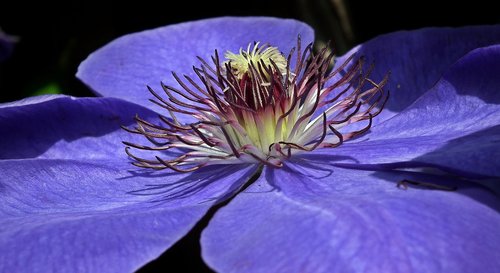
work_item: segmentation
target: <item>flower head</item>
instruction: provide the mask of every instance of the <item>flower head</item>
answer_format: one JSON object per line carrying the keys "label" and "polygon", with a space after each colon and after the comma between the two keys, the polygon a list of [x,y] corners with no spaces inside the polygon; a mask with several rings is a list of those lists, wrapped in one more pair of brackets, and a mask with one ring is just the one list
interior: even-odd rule
{"label": "flower head", "polygon": [[[197,76],[196,80],[188,76],[180,77],[174,72],[173,76],[182,89],[162,84],[166,99],[149,87],[156,100],[152,101],[170,113],[172,119],[162,118],[164,125],[156,125],[137,117],[138,127],[128,131],[144,135],[155,147],[125,143],[135,148],[146,150],[168,150],[172,148],[181,148],[188,151],[173,159],[164,160],[157,156],[155,160],[140,158],[127,151],[136,161],[135,166],[157,169],[168,168],[183,172],[196,170],[203,166],[215,164],[261,163],[275,167],[282,167],[282,161],[295,154],[320,148],[334,148],[346,141],[365,132],[370,128],[373,118],[380,113],[387,98],[383,89],[387,76],[378,84],[368,78],[370,71],[363,71],[363,60],[352,61],[350,57],[334,71],[329,71],[334,58],[325,48],[317,54],[311,53],[312,43],[302,52],[300,38],[296,46],[286,57],[279,52],[278,48],[257,42],[246,50],[240,49],[239,54],[227,52],[225,61],[221,61],[216,50],[211,64],[200,58],[201,66],[193,68]],[[338,130],[351,124],[364,120],[368,123],[361,129],[342,133]],[[176,115],[192,115],[197,121],[187,124],[179,124]],[[291,67],[293,57],[295,66]]]}
{"label": "flower head", "polygon": [[[207,265],[219,272],[485,272],[500,267],[499,253],[500,199],[486,187],[485,177],[494,182],[500,175],[499,157],[500,125],[500,26],[437,28],[387,34],[356,47],[344,56],[338,56],[332,69],[326,69],[330,56],[296,48],[298,35],[307,44],[313,41],[312,29],[299,21],[260,17],[256,18],[217,18],[169,26],[122,37],[93,53],[81,64],[77,76],[105,98],[74,98],[66,96],[42,96],[0,105],[0,271],[132,272],[154,259],[188,233],[211,207],[218,209],[201,235],[202,256]],[[246,125],[247,116],[263,116],[268,105],[280,106],[269,113],[275,130],[290,133],[270,135],[270,147],[280,147],[282,153],[259,144],[260,135],[252,138],[233,127]],[[201,156],[193,157],[206,144],[205,156],[219,148],[227,159],[210,158],[232,164],[208,164],[191,172],[178,172],[168,167],[186,170],[202,163]],[[291,109],[282,122],[295,111],[304,118],[291,119],[306,130],[295,130],[297,136],[317,127],[314,136],[294,138],[289,123],[276,130],[279,118]],[[319,147],[340,133],[344,141],[350,132],[360,130],[371,123],[370,130],[332,149]],[[123,152],[122,140],[131,144],[135,163],[164,168],[163,172],[132,167]],[[357,96],[357,102],[344,113],[328,111],[338,103],[350,104]],[[244,146],[260,151],[266,164],[262,167]],[[338,128],[336,122],[358,116],[366,119]],[[228,137],[240,158],[227,146],[223,149],[216,139],[229,143],[224,131],[236,134]],[[456,186],[454,191],[434,190],[417,185]],[[401,180],[418,182],[406,190],[396,187]],[[353,53],[376,65],[366,69]],[[150,86],[157,104],[150,103],[145,84]],[[256,88],[269,95],[254,101]],[[216,52],[237,52],[241,48],[248,49],[218,58]],[[132,134],[119,128],[121,124],[138,133]],[[200,145],[183,143],[179,140],[199,141]],[[301,112],[297,105],[316,110]],[[392,93],[381,112],[389,88]],[[188,164],[182,156],[198,160]],[[226,199],[225,206],[213,206]],[[390,82],[384,79],[390,69]]]}

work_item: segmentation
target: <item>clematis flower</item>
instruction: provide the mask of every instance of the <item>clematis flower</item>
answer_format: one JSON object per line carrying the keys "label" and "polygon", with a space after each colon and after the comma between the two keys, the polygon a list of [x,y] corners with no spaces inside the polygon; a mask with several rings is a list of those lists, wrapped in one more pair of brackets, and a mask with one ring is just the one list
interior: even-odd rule
{"label": "clematis flower", "polygon": [[500,27],[432,28],[384,35],[359,46],[337,59],[331,69],[328,54],[312,54],[306,47],[313,39],[313,29],[295,20],[260,18],[218,18],[174,25],[124,36],[93,53],[81,64],[77,76],[104,98],[75,98],[64,96],[42,96],[0,105],[0,167],[3,173],[0,182],[0,271],[131,272],[155,258],[189,232],[210,207],[225,200],[230,201],[216,212],[201,237],[202,257],[209,266],[219,272],[474,272],[495,271],[500,265],[500,201],[497,195],[481,183],[499,178],[500,105],[500,44]]}

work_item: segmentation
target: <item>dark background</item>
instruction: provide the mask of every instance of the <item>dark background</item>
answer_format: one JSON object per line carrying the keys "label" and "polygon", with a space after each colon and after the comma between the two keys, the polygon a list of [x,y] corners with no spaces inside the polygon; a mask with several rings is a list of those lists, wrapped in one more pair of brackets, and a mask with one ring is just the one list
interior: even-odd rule
{"label": "dark background", "polygon": [[[90,53],[115,38],[125,34],[174,23],[204,18],[228,15],[261,15],[299,19],[312,25],[320,41],[333,40],[338,52],[342,53],[354,45],[365,41],[378,35],[398,30],[413,29],[431,26],[457,26],[500,23],[500,14],[495,7],[494,1],[401,1],[397,2],[342,0],[287,0],[266,1],[262,0],[246,1],[175,1],[175,8],[169,0],[157,1],[142,0],[127,4],[121,1],[113,4],[102,1],[79,1],[33,3],[21,1],[0,4],[0,27],[8,34],[17,36],[19,40],[12,55],[4,62],[0,64],[0,102],[16,100],[28,96],[46,93],[62,93],[78,96],[92,96],[91,92],[74,77],[78,64]],[[179,242],[159,259],[143,268],[141,272],[155,272],[162,268],[182,268],[182,272],[204,272],[209,270],[200,259],[199,233],[210,217],[205,217],[190,235]]]}

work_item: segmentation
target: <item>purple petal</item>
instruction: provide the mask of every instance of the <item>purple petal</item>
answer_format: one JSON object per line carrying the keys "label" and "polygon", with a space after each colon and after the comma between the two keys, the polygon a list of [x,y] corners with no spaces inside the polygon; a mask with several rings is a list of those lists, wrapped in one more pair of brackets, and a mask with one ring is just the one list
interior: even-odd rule
{"label": "purple petal", "polygon": [[119,38],[90,55],[79,67],[77,76],[97,93],[104,96],[117,97],[152,108],[153,104],[147,100],[152,97],[147,90],[146,85],[151,86],[154,90],[161,91],[160,80],[167,85],[178,86],[171,74],[172,70],[180,76],[184,74],[196,78],[191,66],[200,64],[196,57],[199,56],[208,61],[217,49],[221,58],[227,50],[236,52],[241,48],[245,48],[251,43],[260,41],[277,47],[286,54],[297,44],[297,36],[300,35],[305,44],[313,41],[313,30],[305,24],[294,20],[260,17],[247,17],[243,18],[225,17],[177,24],[133,34]]}
{"label": "purple petal", "polygon": [[500,142],[500,94],[498,90],[500,83],[500,46],[492,46],[474,50],[456,63],[435,86],[402,112],[390,119],[373,127],[370,133],[353,142],[349,142],[334,150],[322,150],[315,153],[327,156],[347,156],[346,161],[353,163],[350,167],[363,167],[358,164],[387,164],[396,167],[437,167],[461,175],[500,176],[500,163],[494,159],[500,157],[500,150],[498,146]]}
{"label": "purple petal", "polygon": [[111,98],[80,99],[61,96],[38,98],[3,105],[0,109],[0,121],[2,150],[0,188],[0,272],[34,271],[95,272],[105,270],[111,272],[130,272],[155,258],[188,232],[213,204],[225,198],[253,175],[257,167],[241,165],[210,167],[188,174],[140,171],[129,164],[120,141],[127,134],[117,126],[128,123],[135,112],[145,114],[153,112],[130,103]]}
{"label": "purple petal", "polygon": [[[498,231],[500,221],[498,197],[483,189],[464,182],[455,181],[442,177],[403,172],[369,172],[340,169],[326,165],[322,170],[297,166],[289,168],[267,170],[256,183],[218,212],[202,235],[202,251],[205,261],[214,269],[221,272],[486,272],[494,270],[500,266],[500,235]],[[411,188],[405,191],[396,187],[395,181],[410,179],[434,183],[455,183],[459,188],[455,191],[426,190]]]}
{"label": "purple petal", "polygon": [[156,116],[153,112],[133,104],[112,98],[82,98],[78,99],[65,96],[40,96],[0,105],[0,155],[0,159],[17,158],[47,158],[70,159],[85,158],[90,159],[105,158],[116,159],[114,158],[126,159],[121,140],[129,140],[132,136],[120,128],[121,125],[130,125],[134,123],[133,118],[137,113],[145,118]]}
{"label": "purple petal", "polygon": [[[0,227],[0,272],[34,271],[51,272],[56,270],[66,272],[98,272],[105,268],[107,272],[131,272],[158,256],[187,233],[214,203],[233,187],[249,178],[255,169],[239,165],[209,169],[188,175],[173,173],[157,173],[153,175],[143,175],[130,172],[128,165],[119,162],[72,160],[29,159],[25,160],[0,160],[2,175],[0,179]],[[182,191],[176,190],[181,185]]]}
{"label": "purple petal", "polygon": [[450,66],[469,51],[477,48],[500,43],[500,25],[494,26],[474,26],[458,28],[427,28],[414,31],[402,31],[380,36],[353,49],[338,60],[337,64],[341,64],[345,58],[355,53],[359,56],[365,56],[368,63],[375,63],[375,68],[371,78],[377,81],[381,80],[387,72],[391,71],[389,83],[385,86],[392,93],[383,113],[378,118],[382,120],[387,119],[406,108],[436,83]]}

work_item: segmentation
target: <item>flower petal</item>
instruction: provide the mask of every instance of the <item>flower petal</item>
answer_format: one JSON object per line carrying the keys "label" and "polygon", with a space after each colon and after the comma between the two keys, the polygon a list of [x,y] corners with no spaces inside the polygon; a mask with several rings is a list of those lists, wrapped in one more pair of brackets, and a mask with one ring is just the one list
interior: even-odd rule
{"label": "flower petal", "polygon": [[127,126],[134,123],[133,117],[138,114],[145,118],[151,118],[157,116],[153,112],[128,102],[112,98],[75,98],[64,96],[40,96],[0,105],[0,159],[27,158],[47,158],[70,159],[85,158],[89,159],[120,158],[126,160],[126,155],[123,150],[122,140],[129,140],[135,137],[120,128],[121,125]]}
{"label": "flower petal", "polygon": [[225,193],[245,182],[254,172],[255,168],[238,165],[208,169],[190,175],[174,173],[157,173],[150,175],[131,172],[126,162],[36,159],[0,161],[2,176],[0,180],[0,253],[0,272],[51,272],[55,271],[70,272],[100,272],[104,269],[108,272],[131,272],[158,256],[187,233],[214,203],[224,197]]}
{"label": "flower petal", "polygon": [[246,48],[250,43],[257,42],[268,43],[277,47],[286,54],[297,44],[297,36],[301,35],[303,41],[307,43],[314,41],[313,30],[305,24],[294,20],[260,17],[223,17],[178,24],[132,34],[117,39],[90,55],[79,67],[77,76],[97,93],[104,96],[117,97],[152,108],[153,104],[147,100],[152,97],[147,90],[146,84],[159,92],[161,88],[159,82],[163,81],[166,85],[178,86],[171,74],[172,70],[180,76],[184,74],[196,78],[191,66],[200,64],[196,57],[199,56],[208,61],[217,49],[221,58],[227,50],[236,52],[241,48]]}
{"label": "flower petal", "polygon": [[472,51],[453,65],[438,83],[406,109],[392,118],[373,127],[369,133],[355,141],[346,143],[337,149],[317,151],[317,154],[341,156],[348,156],[347,160],[354,164],[349,167],[360,167],[359,164],[395,164],[394,167],[437,167],[461,175],[500,176],[500,164],[494,158],[500,157],[498,146],[500,139],[500,77],[500,44]]}
{"label": "flower petal", "polygon": [[[464,182],[455,181],[442,177],[405,172],[369,172],[341,169],[326,165],[324,169],[295,166],[288,164],[289,168],[267,170],[257,182],[217,212],[202,236],[202,250],[205,261],[214,269],[221,272],[414,272],[477,272],[492,271],[499,267],[500,237],[498,230],[500,223],[500,203],[497,197],[483,189]],[[460,187],[455,192],[410,188],[406,191],[397,188],[395,183],[403,178],[436,183],[451,182]]]}
{"label": "flower petal", "polygon": [[468,52],[477,48],[500,43],[500,25],[493,26],[473,26],[457,28],[428,28],[412,31],[402,31],[380,36],[354,48],[346,54],[338,58],[337,65],[341,64],[349,56],[355,53],[359,56],[365,56],[368,63],[374,63],[375,67],[371,77],[374,81],[379,81],[390,71],[390,79],[385,88],[391,91],[391,95],[384,110],[378,118],[382,120],[387,119],[406,108],[437,82],[449,67]]}
{"label": "flower petal", "polygon": [[132,123],[132,115],[153,116],[153,112],[131,103],[112,98],[85,98],[79,99],[63,96],[33,98],[0,106],[0,140],[1,150],[0,171],[0,253],[0,272],[38,271],[43,272],[61,271],[68,272],[100,272],[104,268],[110,272],[125,272],[132,271],[159,255],[188,232],[213,204],[222,200],[237,189],[253,175],[257,166],[236,165],[207,167],[191,174],[182,174],[168,171],[156,172],[141,171],[131,166],[123,150],[121,139],[135,138],[118,127]]}

